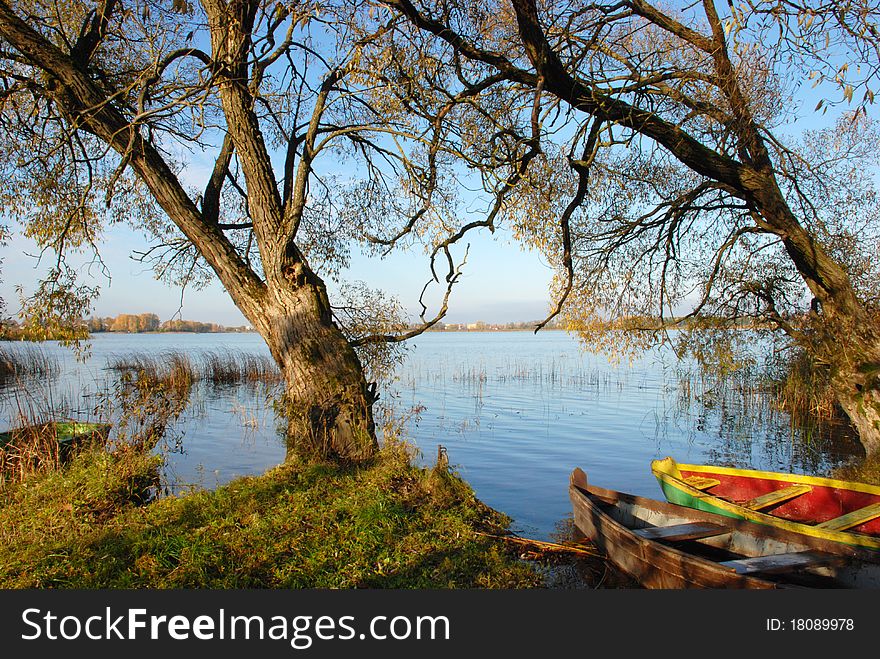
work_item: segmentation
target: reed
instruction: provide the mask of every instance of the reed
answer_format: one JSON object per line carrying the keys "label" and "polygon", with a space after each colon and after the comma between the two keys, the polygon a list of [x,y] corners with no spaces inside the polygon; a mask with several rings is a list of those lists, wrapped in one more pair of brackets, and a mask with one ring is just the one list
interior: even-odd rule
{"label": "reed", "polygon": [[806,470],[825,469],[829,455],[835,461],[859,451],[857,436],[838,407],[823,373],[798,356],[791,353],[783,360],[777,355],[771,360],[757,362],[747,367],[721,374],[692,363],[678,368],[676,377],[678,397],[672,415],[679,426],[691,427],[695,432],[705,428],[709,418],[719,429],[718,456],[738,455],[755,451],[758,447],[774,459]]}
{"label": "reed", "polygon": [[159,385],[179,390],[188,390],[197,379],[196,370],[188,356],[184,353],[177,351],[168,351],[157,355],[152,355],[145,353],[132,353],[122,356],[113,357],[108,362],[108,368],[120,372],[124,377],[133,378],[145,385]]}
{"label": "reed", "polygon": [[22,482],[32,475],[57,470],[61,464],[61,452],[53,427],[48,423],[23,427],[9,434],[9,438],[0,448],[0,485]]}
{"label": "reed", "polygon": [[[602,369],[589,367],[577,360],[568,361],[552,358],[548,361],[534,361],[510,360],[490,373],[485,364],[473,365],[460,365],[451,371],[451,381],[471,387],[489,383],[509,384],[514,383],[546,385],[550,387],[573,387],[600,389],[621,388],[626,385],[626,373],[622,371],[608,372]],[[417,372],[413,376],[414,381],[424,380],[428,377],[437,380],[436,374]]]}
{"label": "reed", "polygon": [[[13,428],[0,436],[0,485],[22,482],[33,475],[55,471],[79,449],[79,443],[62,446],[58,441],[56,425],[52,422],[61,419],[74,419],[81,415],[74,409],[68,397],[55,395],[41,396],[22,391],[16,391],[11,401],[12,409],[9,415]],[[106,434],[99,438],[106,441]]]}
{"label": "reed", "polygon": [[244,383],[275,383],[282,380],[281,373],[272,359],[266,356],[250,353],[230,351],[214,351],[203,353],[201,360],[201,371],[203,379],[217,385],[226,385]]}
{"label": "reed", "polygon": [[841,413],[829,381],[827,369],[817,366],[804,351],[796,350],[774,360],[768,368],[768,374],[778,407],[786,412],[795,420],[816,420],[820,422],[831,422],[840,417]]}
{"label": "reed", "polygon": [[108,363],[108,368],[119,372],[134,374],[140,379],[173,387],[187,388],[199,381],[207,382],[218,386],[245,383],[278,383],[283,378],[273,360],[266,356],[238,351],[225,350],[204,352],[194,357],[179,351],[168,351],[154,355],[143,353],[132,353],[112,358]]}
{"label": "reed", "polygon": [[40,348],[33,346],[22,346],[15,349],[5,346],[0,346],[0,382],[13,378],[38,377],[48,378],[57,376],[60,372],[60,366],[57,359]]}

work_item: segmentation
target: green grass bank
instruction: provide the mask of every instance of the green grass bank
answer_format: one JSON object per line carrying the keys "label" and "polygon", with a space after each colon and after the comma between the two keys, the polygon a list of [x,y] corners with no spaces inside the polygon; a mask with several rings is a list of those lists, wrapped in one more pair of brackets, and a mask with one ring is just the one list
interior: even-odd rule
{"label": "green grass bank", "polygon": [[503,543],[478,533],[503,533],[510,520],[478,501],[469,486],[443,467],[424,469],[413,466],[405,445],[390,445],[365,465],[353,466],[290,461],[258,477],[241,478],[213,491],[201,491],[144,503],[144,492],[155,481],[159,458],[132,449],[109,452],[101,448],[83,451],[62,469],[35,475],[0,488],[0,588],[457,588],[516,588],[542,586],[542,578],[532,565],[521,560]]}

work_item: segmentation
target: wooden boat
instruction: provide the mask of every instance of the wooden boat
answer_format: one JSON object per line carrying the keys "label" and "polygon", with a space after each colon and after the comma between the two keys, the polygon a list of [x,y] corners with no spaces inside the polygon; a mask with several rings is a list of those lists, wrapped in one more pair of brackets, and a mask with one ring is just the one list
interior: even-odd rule
{"label": "wooden boat", "polygon": [[74,444],[95,439],[106,440],[112,425],[87,422],[65,421],[57,421],[12,429],[0,434],[0,449],[4,449],[8,444],[20,437],[26,437],[30,435],[45,435],[53,433],[55,439],[63,450],[71,448]]}
{"label": "wooden boat", "polygon": [[685,588],[880,587],[880,556],[875,552],[785,530],[589,485],[584,471],[576,469],[572,472],[569,489],[576,527],[596,544],[614,564],[649,588]]}
{"label": "wooden boat", "polygon": [[777,527],[815,537],[873,550],[880,550],[880,487],[860,483],[817,477],[712,466],[680,464],[668,457],[651,463],[651,468],[669,502],[697,509]]}

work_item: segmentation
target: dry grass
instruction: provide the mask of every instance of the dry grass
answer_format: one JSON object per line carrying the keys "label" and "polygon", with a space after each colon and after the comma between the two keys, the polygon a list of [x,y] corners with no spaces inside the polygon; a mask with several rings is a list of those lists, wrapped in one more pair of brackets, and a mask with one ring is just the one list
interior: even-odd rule
{"label": "dry grass", "polygon": [[197,378],[196,372],[188,356],[180,352],[172,351],[153,356],[146,353],[132,353],[124,356],[111,359],[108,365],[110,369],[120,372],[124,377],[132,378],[145,385],[159,385],[177,390],[186,390],[190,388]]}
{"label": "dry grass", "polygon": [[57,376],[61,370],[58,360],[38,347],[28,345],[13,349],[7,346],[0,346],[0,382],[13,378],[36,377],[48,378]]}
{"label": "dry grass", "polygon": [[177,388],[187,388],[197,381],[204,381],[218,386],[245,383],[275,383],[281,381],[281,374],[273,360],[266,356],[226,350],[205,352],[194,357],[179,351],[168,351],[155,355],[144,353],[132,353],[111,359],[108,363],[108,368],[124,373],[134,374],[139,379]]}
{"label": "dry grass", "polygon": [[266,356],[251,353],[227,351],[217,352],[205,352],[201,358],[201,378],[217,385],[223,385],[243,383],[275,383],[281,380],[281,373],[272,359]]}
{"label": "dry grass", "polygon": [[9,439],[0,446],[0,484],[24,482],[31,475],[55,471],[60,467],[62,460],[61,448],[51,424],[28,425],[10,433]]}
{"label": "dry grass", "polygon": [[778,407],[788,413],[795,422],[807,420],[825,422],[832,421],[841,414],[828,378],[827,370],[816,366],[804,351],[797,351],[771,365],[769,376]]}
{"label": "dry grass", "polygon": [[101,434],[77,436],[76,440],[58,442],[58,430],[54,422],[73,420],[80,415],[74,412],[69,399],[63,396],[52,396],[40,398],[16,392],[13,399],[7,403],[12,406],[10,417],[12,429],[0,435],[0,486],[10,483],[20,483],[36,474],[43,474],[57,470],[86,444],[93,445],[95,441],[106,442],[107,433],[102,430]]}

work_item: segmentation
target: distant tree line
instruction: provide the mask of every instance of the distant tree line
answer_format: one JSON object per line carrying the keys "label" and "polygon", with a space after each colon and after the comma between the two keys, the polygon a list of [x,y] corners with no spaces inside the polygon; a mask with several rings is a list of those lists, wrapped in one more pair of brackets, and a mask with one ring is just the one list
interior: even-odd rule
{"label": "distant tree line", "polygon": [[191,320],[175,319],[162,322],[155,313],[144,313],[140,314],[121,314],[115,317],[91,317],[85,322],[90,333],[107,332],[141,333],[162,331],[204,333],[237,332],[248,331],[248,327],[225,327],[216,323],[207,323]]}

